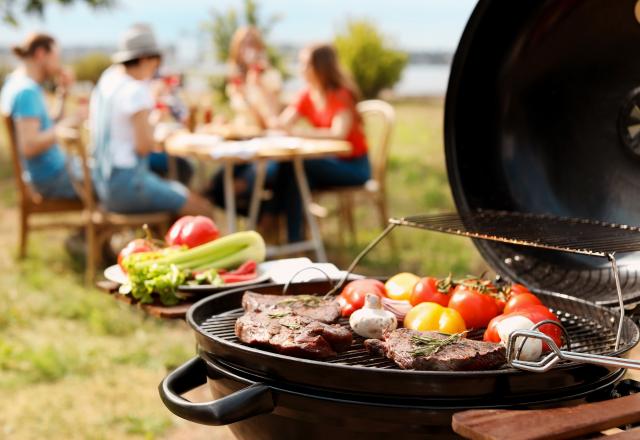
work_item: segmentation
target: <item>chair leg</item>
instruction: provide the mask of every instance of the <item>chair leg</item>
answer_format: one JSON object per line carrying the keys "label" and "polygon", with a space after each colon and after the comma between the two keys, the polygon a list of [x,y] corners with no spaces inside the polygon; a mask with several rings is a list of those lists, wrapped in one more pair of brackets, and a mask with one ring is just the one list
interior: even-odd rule
{"label": "chair leg", "polygon": [[96,225],[91,221],[85,226],[86,248],[86,257],[85,282],[88,287],[94,282],[97,260],[97,248]]}
{"label": "chair leg", "polygon": [[29,224],[28,220],[29,214],[27,210],[23,207],[21,207],[20,214],[20,236],[18,257],[21,259],[25,258],[27,249],[27,244],[29,228]]}
{"label": "chair leg", "polygon": [[343,194],[344,200],[344,214],[345,218],[351,237],[351,242],[356,245],[357,242],[357,234],[355,221],[354,214],[354,198],[352,194]]}
{"label": "chair leg", "polygon": [[[388,225],[389,214],[386,197],[382,194],[375,197],[375,203],[378,211],[381,228],[383,231]],[[397,253],[397,247],[395,238],[392,233],[385,239],[389,241],[390,247],[393,253]]]}

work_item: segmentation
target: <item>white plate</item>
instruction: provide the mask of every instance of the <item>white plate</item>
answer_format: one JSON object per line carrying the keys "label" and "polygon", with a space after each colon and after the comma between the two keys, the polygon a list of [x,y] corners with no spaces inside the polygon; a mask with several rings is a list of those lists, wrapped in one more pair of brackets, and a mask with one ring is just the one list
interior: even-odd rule
{"label": "white plate", "polygon": [[[269,274],[264,266],[263,263],[257,265],[257,277],[253,279],[246,281],[225,284],[220,286],[216,286],[208,284],[198,285],[194,286],[184,285],[178,287],[178,290],[182,292],[191,292],[196,293],[213,292],[262,283],[267,282],[270,278]],[[107,267],[104,271],[104,275],[106,279],[120,284],[124,284],[128,283],[128,277],[122,270],[118,264]]]}

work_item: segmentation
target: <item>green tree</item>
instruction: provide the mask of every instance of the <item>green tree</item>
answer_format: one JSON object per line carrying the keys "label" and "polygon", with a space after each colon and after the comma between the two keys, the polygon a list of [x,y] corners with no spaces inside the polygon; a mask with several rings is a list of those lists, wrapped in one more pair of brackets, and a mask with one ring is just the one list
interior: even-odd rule
{"label": "green tree", "polygon": [[387,44],[388,38],[378,31],[372,22],[365,20],[352,20],[347,22],[343,30],[335,36],[335,45],[341,62],[349,71],[359,87],[364,98],[375,98],[384,89],[391,88],[400,80],[402,72],[408,60],[407,54],[394,48]]}
{"label": "green tree", "polygon": [[90,53],[76,60],[73,64],[73,68],[78,81],[90,81],[95,84],[104,70],[111,65],[111,60],[106,54],[97,52],[95,53]]}
{"label": "green tree", "polygon": [[4,22],[13,25],[18,25],[17,14],[44,16],[47,7],[54,4],[65,5],[70,5],[74,3],[83,3],[94,8],[103,8],[112,6],[116,0],[0,0],[0,14]]}

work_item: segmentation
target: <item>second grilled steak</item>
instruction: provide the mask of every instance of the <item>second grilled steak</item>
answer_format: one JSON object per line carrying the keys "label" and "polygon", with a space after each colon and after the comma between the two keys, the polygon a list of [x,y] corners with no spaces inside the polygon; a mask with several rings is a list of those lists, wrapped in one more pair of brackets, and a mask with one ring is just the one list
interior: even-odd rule
{"label": "second grilled steak", "polygon": [[275,295],[259,294],[248,291],[243,295],[242,302],[242,306],[245,312],[279,312],[290,311],[297,315],[308,317],[314,320],[326,323],[336,323],[340,317],[340,306],[334,298],[330,298],[326,299],[320,296],[306,295]]}
{"label": "second grilled steak", "polygon": [[430,355],[415,355],[416,347],[413,336],[424,336],[437,339],[443,339],[448,336],[435,332],[422,332],[401,328],[388,333],[384,335],[384,341],[373,339],[366,340],[364,344],[368,351],[374,354],[387,357],[392,360],[403,369],[449,371],[485,370],[498,368],[506,362],[506,355],[504,346],[493,343],[471,340],[463,338],[456,342],[442,347],[436,352]]}
{"label": "second grilled steak", "polygon": [[320,359],[336,356],[337,353],[348,349],[352,341],[352,333],[346,328],[339,325],[329,325],[307,317],[297,315],[287,311],[274,311],[270,312],[247,312],[235,322],[235,334],[243,343],[271,348],[281,353],[293,356]]}

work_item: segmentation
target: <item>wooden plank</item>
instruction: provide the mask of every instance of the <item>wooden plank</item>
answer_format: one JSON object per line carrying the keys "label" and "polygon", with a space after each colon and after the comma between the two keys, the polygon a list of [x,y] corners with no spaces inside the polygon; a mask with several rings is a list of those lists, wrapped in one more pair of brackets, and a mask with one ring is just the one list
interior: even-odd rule
{"label": "wooden plank", "polygon": [[597,433],[607,429],[640,421],[640,394],[605,401],[562,408],[539,410],[474,410],[461,412],[454,415],[452,425],[455,432],[467,438],[474,440],[556,440],[571,439],[591,433]]}
{"label": "wooden plank", "polygon": [[129,295],[123,295],[118,293],[119,284],[108,280],[97,281],[96,285],[99,289],[111,295],[116,300],[121,301],[133,307],[137,307],[146,313],[152,316],[163,319],[184,319],[188,310],[194,302],[183,302],[174,306],[166,306],[159,304],[141,304],[137,302]]}

